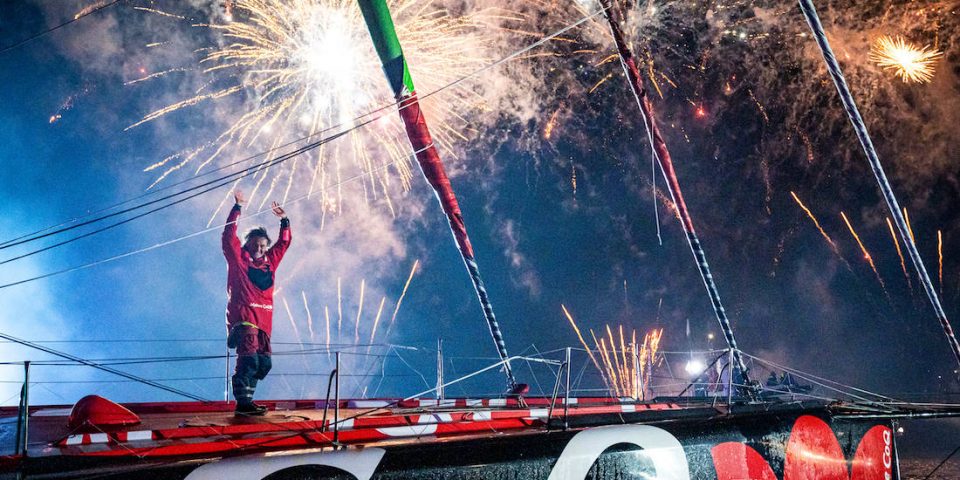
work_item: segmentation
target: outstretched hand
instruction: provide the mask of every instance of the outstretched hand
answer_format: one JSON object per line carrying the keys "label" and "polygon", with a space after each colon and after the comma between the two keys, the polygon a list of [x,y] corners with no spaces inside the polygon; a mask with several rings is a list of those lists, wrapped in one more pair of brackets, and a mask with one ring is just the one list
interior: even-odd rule
{"label": "outstretched hand", "polygon": [[278,217],[282,218],[286,218],[286,214],[284,209],[276,202],[274,201],[272,204],[272,210],[274,214]]}
{"label": "outstretched hand", "polygon": [[237,189],[234,192],[235,203],[238,205],[242,205],[245,203],[245,199],[241,190]]}

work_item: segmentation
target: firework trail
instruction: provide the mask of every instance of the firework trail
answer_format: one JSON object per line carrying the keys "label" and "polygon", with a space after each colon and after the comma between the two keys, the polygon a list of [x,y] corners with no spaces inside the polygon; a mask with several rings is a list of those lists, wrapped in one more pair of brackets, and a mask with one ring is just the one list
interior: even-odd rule
{"label": "firework trail", "polygon": [[337,279],[337,310],[338,314],[337,327],[337,331],[338,339],[341,335],[341,331],[343,314],[342,307],[342,298],[341,279],[339,276]]}
{"label": "firework trail", "polygon": [[628,350],[625,342],[623,324],[619,325],[619,334],[622,362],[622,372],[621,376],[624,380],[624,392],[632,392],[632,377],[630,374],[630,368],[627,360],[628,358]]}
{"label": "firework trail", "polygon": [[315,336],[313,328],[312,316],[309,308],[306,296],[304,291],[302,289],[301,293],[303,302],[307,317],[307,324],[311,342],[315,342]]}
{"label": "firework trail", "polygon": [[657,197],[668,211],[670,211],[677,220],[681,219],[680,215],[679,210],[676,205],[672,200],[667,193],[664,193],[661,189],[654,187],[654,191]]}
{"label": "firework trail", "polygon": [[588,346],[583,337],[580,330],[574,320],[572,316],[564,305],[560,304],[564,314],[573,328],[580,342],[583,346],[592,362],[600,373],[606,383],[606,379],[603,373],[603,370],[600,366],[590,347]]}
{"label": "firework trail", "polygon": [[365,279],[362,278],[360,288],[360,295],[357,314],[355,322],[355,336],[354,343],[357,344],[359,343],[359,326],[363,308],[364,303],[365,287]]}
{"label": "firework trail", "polygon": [[416,259],[413,265],[399,297],[386,331],[386,336],[389,336],[401,305],[406,294],[409,286],[417,270],[419,263],[419,259]]}
{"label": "firework trail", "polygon": [[594,331],[592,329],[588,329],[591,335],[593,341],[599,354],[600,359],[603,364],[603,368],[601,371],[601,377],[607,386],[608,391],[613,392],[616,388],[615,382],[608,368],[609,366],[608,358],[605,357],[602,349],[601,348],[601,341],[598,341]]}
{"label": "firework trail", "polygon": [[[612,359],[610,368],[616,373],[622,373],[620,365],[621,363],[617,355],[616,343],[610,326],[605,324],[605,328],[608,336],[609,344],[608,342],[610,355]],[[620,396],[624,385],[622,375],[615,375],[613,378],[617,384],[616,395]]]}
{"label": "firework trail", "polygon": [[796,130],[804,145],[806,154],[806,159],[808,164],[813,165],[815,158],[813,148],[808,135],[804,131],[797,127],[796,126]]}
{"label": "firework trail", "polygon": [[942,238],[942,234],[941,230],[937,230],[937,236],[938,266],[939,288],[941,297],[943,294],[943,252],[942,248],[943,244]]}
{"label": "firework trail", "polygon": [[330,353],[329,351],[330,347],[331,331],[331,326],[330,321],[329,310],[328,306],[324,306],[325,329],[326,337],[326,341],[325,345],[328,353],[328,358]]}
{"label": "firework trail", "polygon": [[91,87],[84,85],[79,91],[68,96],[61,103],[54,114],[51,115],[48,120],[48,124],[54,124],[61,120],[66,112],[74,108],[77,101],[91,92]]}
{"label": "firework trail", "polygon": [[899,244],[899,240],[891,221],[889,217],[886,217],[886,221],[897,251],[899,259],[900,259],[901,267],[908,285],[908,287],[912,294],[912,283],[908,272],[905,263],[905,259],[903,255]]}
{"label": "firework trail", "polygon": [[762,117],[765,124],[769,124],[770,120],[764,107],[756,97],[752,89],[747,89],[749,96],[757,108]]}
{"label": "firework trail", "polygon": [[618,397],[621,396],[620,385],[617,375],[606,346],[606,339],[600,338],[599,349],[609,376],[611,385],[613,389],[613,394]]}
{"label": "firework trail", "polygon": [[300,346],[301,354],[298,356],[305,371],[310,371],[310,370],[307,364],[306,359],[302,352],[305,351],[305,347],[303,343],[302,337],[298,329],[295,321],[285,297],[281,297],[282,301],[288,316],[288,318],[293,329],[295,335]]}
{"label": "firework trail", "polygon": [[631,338],[631,373],[630,377],[633,384],[631,391],[634,398],[640,398],[641,396],[639,390],[643,385],[637,385],[635,380],[640,372],[638,370],[640,367],[639,357],[640,353],[638,350],[637,337],[637,333],[636,329],[632,329]]}
{"label": "firework trail", "polygon": [[916,243],[914,235],[910,218],[906,207],[902,208],[909,235],[912,242]]}
{"label": "firework trail", "polygon": [[651,331],[644,335],[643,343],[640,347],[639,360],[640,376],[642,380],[642,386],[645,396],[648,389],[651,373],[656,356],[660,338],[662,335],[662,329]]}
{"label": "firework trail", "polygon": [[841,211],[840,214],[849,230],[859,246],[863,254],[864,258],[868,263],[884,291],[886,292],[885,285],[877,270],[872,257],[863,244],[859,236],[853,228],[851,223],[843,211]]}
{"label": "firework trail", "polygon": [[795,193],[792,190],[790,193],[794,200],[813,222],[820,233],[828,243],[833,251],[840,257],[840,252],[838,246],[822,227],[817,219],[813,214],[803,203]]}
{"label": "firework trail", "polygon": [[82,17],[86,16],[103,7],[107,4],[107,0],[99,0],[90,4],[83,8],[74,15],[74,20],[80,19]]}
{"label": "firework trail", "polygon": [[570,181],[572,189],[572,193],[574,201],[576,202],[577,187],[577,183],[576,166],[572,161],[571,164],[571,174]]}
{"label": "firework trail", "polygon": [[547,123],[544,128],[543,133],[543,137],[546,141],[550,139],[555,128],[557,124],[558,117],[563,107],[562,103],[561,106],[556,109],[550,117]]}
{"label": "firework trail", "polygon": [[[371,332],[369,344],[373,344],[378,325],[380,320],[383,309],[385,303],[386,297],[384,296],[381,300],[377,313],[374,320],[373,326]],[[368,349],[369,352],[369,346]]]}
{"label": "firework trail", "polygon": [[932,80],[935,70],[934,65],[943,53],[928,46],[918,47],[909,43],[901,37],[890,37],[885,35],[877,38],[871,48],[868,59],[885,70],[893,71],[896,76],[901,78],[904,83],[928,83]]}

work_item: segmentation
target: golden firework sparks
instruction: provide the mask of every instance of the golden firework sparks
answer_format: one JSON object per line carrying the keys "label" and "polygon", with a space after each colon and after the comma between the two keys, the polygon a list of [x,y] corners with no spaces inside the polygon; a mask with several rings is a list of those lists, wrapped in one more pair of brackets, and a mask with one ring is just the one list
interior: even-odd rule
{"label": "golden firework sparks", "polygon": [[943,285],[943,248],[942,234],[941,230],[937,230],[937,236],[938,242],[937,246],[939,265],[938,272],[940,288],[940,294],[942,297]]}
{"label": "golden firework sparks", "polygon": [[577,184],[576,165],[571,161],[571,183],[572,191],[574,199],[576,199],[577,189]]}
{"label": "golden firework sparks", "polygon": [[905,259],[902,253],[899,243],[898,237],[895,231],[891,221],[889,217],[887,217],[886,220],[891,236],[894,242],[899,259],[900,259],[901,267],[909,287],[912,293],[912,283],[908,272],[905,263]]}
{"label": "golden firework sparks", "polygon": [[794,200],[813,222],[820,233],[826,240],[835,253],[839,256],[839,248],[830,236],[825,231],[820,224],[818,220],[793,191],[789,192]]}
{"label": "golden firework sparks", "polygon": [[926,83],[930,82],[935,72],[935,63],[942,56],[942,52],[928,46],[919,47],[898,36],[894,37],[884,35],[877,38],[871,48],[868,59],[885,70],[891,71],[906,83]]}
{"label": "golden firework sparks", "polygon": [[631,374],[630,376],[632,384],[631,391],[634,397],[639,399],[640,395],[639,389],[640,385],[637,384],[636,379],[639,373],[639,348],[637,342],[637,333],[636,329],[632,329],[631,338]]}
{"label": "golden firework sparks", "polygon": [[750,97],[756,106],[763,119],[765,124],[769,124],[769,118],[766,111],[764,107],[756,97],[752,89],[747,88],[747,90]]}
{"label": "golden firework sparks", "polygon": [[590,88],[587,93],[591,94],[596,90],[603,84],[609,80],[614,77],[615,73],[608,73]]}
{"label": "golden firework sparks", "polygon": [[616,385],[609,369],[609,359],[606,357],[601,349],[601,341],[598,341],[594,331],[591,329],[587,329],[590,333],[604,367],[603,373],[601,373],[601,376],[607,386],[608,391],[612,393],[616,390]]}
{"label": "golden firework sparks", "polygon": [[[572,316],[564,305],[561,303],[561,307],[566,317],[573,328],[580,342],[585,349],[589,357],[603,377],[603,370],[600,366],[590,347],[588,346],[583,337],[580,330],[577,325]],[[606,383],[606,379],[604,376],[604,380]]]}
{"label": "golden firework sparks", "polygon": [[557,124],[558,117],[564,105],[560,105],[552,114],[544,128],[543,137],[544,139],[548,140],[551,138],[553,130],[554,130]]}
{"label": "golden firework sparks", "polygon": [[853,236],[862,252],[865,259],[874,273],[878,281],[885,290],[885,285],[877,270],[872,257],[861,240],[851,223],[843,211],[841,211],[840,214],[846,225]]}
{"label": "golden firework sparks", "polygon": [[621,363],[617,354],[617,349],[613,334],[610,326],[605,324],[605,327],[609,341],[609,349],[612,360],[611,367],[617,375],[614,378],[617,384],[616,396],[620,396],[623,388],[621,370]]}
{"label": "golden firework sparks", "polygon": [[599,348],[610,379],[610,383],[613,388],[613,394],[618,397],[621,396],[619,380],[614,366],[615,358],[612,362],[606,346],[606,338],[600,338]]}
{"label": "golden firework sparks", "polygon": [[[196,173],[219,158],[227,158],[233,151],[257,145],[275,146],[338,126],[348,129],[367,112],[391,101],[383,84],[381,66],[373,50],[361,12],[352,0],[231,0],[226,3],[227,22],[196,25],[223,36],[222,46],[204,49],[197,68],[209,79],[194,95],[154,110],[128,129],[190,107],[200,108],[245,98],[243,109],[212,142],[167,158],[147,168],[160,171],[157,182],[191,163]],[[492,43],[484,40],[499,10],[487,9],[455,15],[427,0],[390,0],[398,36],[404,39],[413,75],[426,93],[448,84],[487,64],[493,58]],[[352,131],[343,152],[363,174],[363,192],[367,199],[383,199],[392,212],[390,193],[392,178],[399,178],[401,189],[408,189],[412,176],[407,157],[409,149],[399,119],[389,114],[362,131]],[[322,179],[330,175],[341,177],[339,155],[326,155],[317,150],[299,162],[261,168],[252,176],[257,186],[250,193],[251,201],[261,185],[264,199],[281,185],[277,177],[287,176],[285,197],[298,170],[308,192],[318,191],[322,208],[341,212],[342,191],[326,192]],[[468,124],[463,112],[478,111],[484,103],[475,79],[453,85],[440,101],[425,102],[423,106],[435,121],[437,145],[451,155],[450,145],[467,137],[461,132]],[[151,14],[177,18],[183,17],[147,7],[135,7]]]}
{"label": "golden firework sparks", "polygon": [[912,242],[916,243],[915,237],[912,228],[912,226],[908,211],[905,206],[902,209],[904,216],[905,222],[910,238]]}

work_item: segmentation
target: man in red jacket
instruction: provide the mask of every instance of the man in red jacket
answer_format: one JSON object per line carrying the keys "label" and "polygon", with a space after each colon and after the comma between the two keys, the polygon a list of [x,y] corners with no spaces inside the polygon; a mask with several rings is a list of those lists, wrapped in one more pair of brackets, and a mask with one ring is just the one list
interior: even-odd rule
{"label": "man in red jacket", "polygon": [[254,403],[253,398],[257,382],[265,378],[272,365],[271,359],[270,336],[272,330],[273,294],[276,270],[290,244],[291,238],[290,224],[285,212],[275,201],[272,205],[272,211],[280,220],[279,240],[273,246],[265,228],[261,227],[250,230],[246,235],[243,247],[239,242],[236,223],[240,215],[244,198],[242,192],[238,190],[234,193],[236,203],[230,212],[222,236],[222,249],[228,265],[227,293],[228,299],[226,314],[229,348],[236,348],[237,358],[235,374],[232,378],[233,392],[237,401],[236,410],[237,415],[264,415],[267,408]]}

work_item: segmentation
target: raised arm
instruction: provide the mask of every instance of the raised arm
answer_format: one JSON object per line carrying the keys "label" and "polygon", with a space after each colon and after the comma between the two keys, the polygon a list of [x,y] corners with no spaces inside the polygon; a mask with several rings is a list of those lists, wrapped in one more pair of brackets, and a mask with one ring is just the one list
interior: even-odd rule
{"label": "raised arm", "polygon": [[241,257],[241,245],[237,235],[237,221],[241,212],[241,206],[244,201],[243,194],[239,189],[234,192],[235,204],[228,215],[222,236],[222,251],[228,263],[232,263],[239,264]]}
{"label": "raised arm", "polygon": [[272,206],[272,210],[275,215],[280,218],[280,230],[277,242],[268,250],[267,254],[271,263],[275,267],[279,264],[291,242],[292,236],[290,226],[290,222],[284,210],[277,202],[273,202]]}

